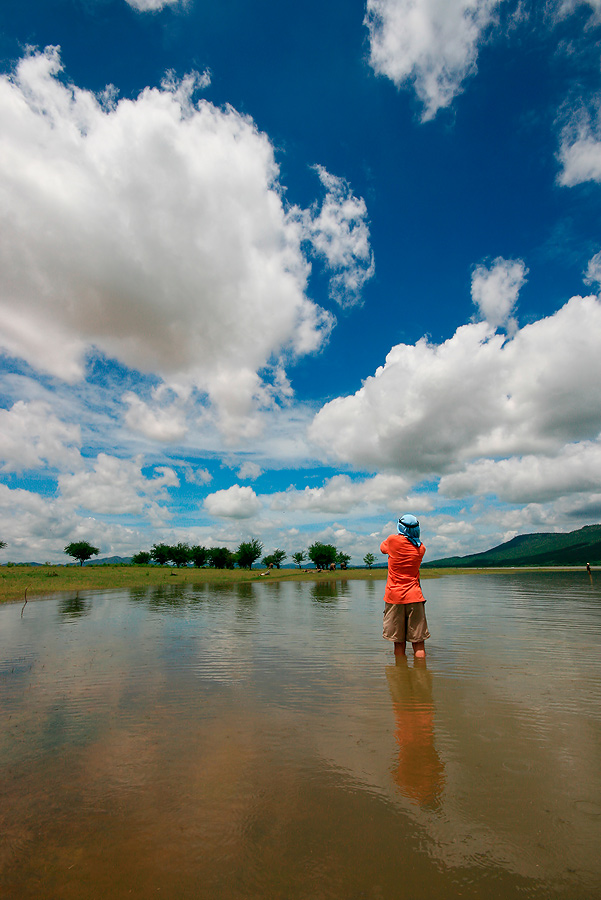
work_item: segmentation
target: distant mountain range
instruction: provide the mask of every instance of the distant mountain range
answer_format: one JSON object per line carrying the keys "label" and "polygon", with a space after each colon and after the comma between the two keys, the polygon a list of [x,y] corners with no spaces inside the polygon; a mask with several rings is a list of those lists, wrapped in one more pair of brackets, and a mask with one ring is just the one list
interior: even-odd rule
{"label": "distant mountain range", "polygon": [[131,564],[131,557],[111,556],[113,557],[109,557],[98,559],[91,559],[85,562],[83,566],[106,565],[115,565],[122,564],[127,565]]}
{"label": "distant mountain range", "polygon": [[461,557],[457,556],[425,562],[423,567],[462,567],[545,566],[585,566],[588,561],[593,565],[601,565],[601,524],[584,527],[570,533],[537,533],[518,536],[487,551]]}

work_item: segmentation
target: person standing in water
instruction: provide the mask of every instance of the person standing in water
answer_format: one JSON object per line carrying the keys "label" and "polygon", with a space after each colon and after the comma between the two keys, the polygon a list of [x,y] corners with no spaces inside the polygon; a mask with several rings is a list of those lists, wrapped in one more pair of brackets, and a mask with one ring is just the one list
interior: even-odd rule
{"label": "person standing in water", "polygon": [[392,534],[382,542],[380,549],[382,553],[388,555],[388,575],[384,595],[385,607],[384,614],[383,637],[394,642],[394,653],[404,655],[407,640],[412,643],[415,658],[425,658],[424,640],[430,637],[425,614],[425,599],[422,592],[419,577],[419,569],[426,549],[420,538],[419,519],[408,513],[398,519],[397,534]]}

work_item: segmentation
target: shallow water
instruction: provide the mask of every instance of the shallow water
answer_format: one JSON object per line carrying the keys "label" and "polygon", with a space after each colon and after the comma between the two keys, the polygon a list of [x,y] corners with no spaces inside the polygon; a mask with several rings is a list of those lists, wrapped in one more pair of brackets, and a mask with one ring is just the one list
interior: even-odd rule
{"label": "shallow water", "polygon": [[89,592],[0,607],[0,895],[7,900],[105,898],[349,898],[425,897],[430,898],[593,898],[601,895],[601,580],[578,573],[450,576],[424,581],[430,630],[427,662],[395,664],[390,645],[381,639],[383,582],[265,583],[227,587],[181,586],[115,593]]}

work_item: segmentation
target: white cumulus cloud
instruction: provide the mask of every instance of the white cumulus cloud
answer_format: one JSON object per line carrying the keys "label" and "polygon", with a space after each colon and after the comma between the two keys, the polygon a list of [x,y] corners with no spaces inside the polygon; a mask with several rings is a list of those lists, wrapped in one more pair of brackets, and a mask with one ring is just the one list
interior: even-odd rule
{"label": "white cumulus cloud", "polygon": [[240,467],[238,471],[238,477],[243,480],[256,480],[261,475],[263,471],[259,465],[251,461],[245,461]]}
{"label": "white cumulus cloud", "polygon": [[479,47],[489,26],[494,22],[496,11],[502,0],[367,0],[366,22],[370,37],[370,62],[375,71],[390,78],[399,88],[412,84],[423,107],[422,120],[432,119],[441,108],[448,107],[460,92],[465,79],[475,73]]}
{"label": "white cumulus cloud", "polygon": [[[50,551],[61,551],[71,537],[78,525],[85,526],[84,522],[78,519],[71,504],[60,498],[46,498],[36,493],[21,489],[12,489],[0,483],[0,514],[3,524],[2,539],[8,544],[3,553],[4,558],[30,561],[36,558],[35,554],[39,547],[43,554],[42,559],[48,559]],[[90,539],[89,533],[85,539]]]}
{"label": "white cumulus cloud", "polygon": [[[87,540],[100,549],[100,555],[128,555],[152,543],[148,538],[148,533],[131,526],[104,521],[92,516],[82,516],[77,513],[76,504],[62,497],[42,496],[33,491],[9,488],[0,483],[0,518],[4,524],[2,536],[8,546],[2,551],[3,559],[19,561],[43,561],[47,560],[65,562],[64,546],[71,541]],[[155,539],[160,541],[165,531],[161,522],[161,530]]]}
{"label": "white cumulus cloud", "polygon": [[519,291],[524,283],[527,270],[522,260],[514,261],[508,261],[498,257],[489,268],[483,265],[477,266],[472,273],[472,298],[480,313],[481,317],[494,328],[504,327],[513,331],[516,327],[515,320],[511,317],[517,302]]}
{"label": "white cumulus cloud", "polygon": [[416,477],[450,474],[479,459],[532,455],[555,456],[568,444],[595,439],[601,430],[601,355],[598,351],[598,336],[601,332],[601,303],[597,297],[574,297],[554,314],[521,328],[509,339],[495,332],[486,321],[461,326],[451,338],[438,346],[423,338],[415,345],[398,344],[389,352],[385,363],[353,396],[336,398],[321,409],[310,427],[309,436],[334,457],[361,468],[386,470]]}
{"label": "white cumulus cloud", "polygon": [[365,479],[353,479],[345,475],[338,475],[326,480],[323,486],[313,488],[307,487],[302,490],[291,488],[286,491],[273,494],[270,500],[270,508],[275,511],[299,512],[304,511],[315,513],[339,515],[354,512],[384,508],[395,511],[399,510],[398,515],[416,503],[415,498],[409,498],[410,482],[401,476],[384,474]]}
{"label": "white cumulus cloud", "polygon": [[47,466],[61,470],[74,466],[78,466],[80,461],[79,446],[81,442],[80,426],[60,421],[53,412],[49,404],[43,401],[16,401],[10,410],[0,409],[0,471],[9,472],[20,472],[42,468]]}
{"label": "white cumulus cloud", "polygon": [[312,244],[315,254],[324,260],[330,273],[330,294],[343,308],[360,302],[363,285],[374,275],[374,262],[369,239],[369,229],[366,221],[367,211],[364,200],[353,195],[347,181],[329,173],[322,166],[315,166],[316,170],[323,185],[326,189],[326,195],[320,208],[316,205],[312,210],[295,210],[302,227],[304,237]]}
{"label": "white cumulus cloud", "polygon": [[186,434],[185,412],[174,404],[164,407],[157,406],[151,407],[144,401],[132,392],[126,392],[122,398],[128,407],[124,417],[127,426],[133,431],[141,434],[153,440],[169,443],[181,440]]}
{"label": "white cumulus cloud", "polygon": [[122,459],[100,452],[90,467],[78,472],[60,475],[58,481],[61,498],[76,507],[88,510],[97,514],[131,514],[161,516],[156,504],[167,499],[166,488],[179,486],[179,481],[174,471],[168,467],[156,467],[154,477],[148,479],[142,474],[142,458]]}
{"label": "white cumulus cloud", "polygon": [[445,476],[440,481],[440,492],[449,497],[462,497],[472,495],[494,495],[507,502],[518,503],[543,502],[556,499],[565,495],[583,493],[588,495],[592,492],[601,490],[601,443],[597,441],[585,441],[578,443],[566,445],[555,456],[529,455],[501,460],[481,459],[466,467],[462,472]]}
{"label": "white cumulus cloud", "polygon": [[[63,81],[57,47],[22,58],[13,74],[0,77],[0,347],[36,367],[73,383],[84,375],[86,354],[92,346],[132,368],[157,375],[169,383],[195,385],[215,403],[223,432],[233,440],[241,433],[255,434],[252,410],[290,392],[282,366],[284,359],[313,352],[324,345],[334,318],[305,295],[311,266],[303,250],[309,237],[299,221],[299,209],[285,209],[273,147],[252,121],[232,108],[218,109],[207,101],[193,102],[193,91],[207,79],[193,74],[179,81],[170,75],[160,88],[147,88],[135,99],[117,101],[109,90],[102,98]],[[321,174],[328,191],[320,213],[316,214],[311,238],[332,270],[343,298],[355,297],[372,264],[362,202],[332,176]],[[132,402],[130,417],[138,429],[171,440],[164,419]]]}
{"label": "white cumulus cloud", "polygon": [[232,485],[232,487],[209,494],[204,501],[204,508],[210,515],[222,518],[249,518],[254,516],[261,510],[262,505],[254,490],[249,486]]}

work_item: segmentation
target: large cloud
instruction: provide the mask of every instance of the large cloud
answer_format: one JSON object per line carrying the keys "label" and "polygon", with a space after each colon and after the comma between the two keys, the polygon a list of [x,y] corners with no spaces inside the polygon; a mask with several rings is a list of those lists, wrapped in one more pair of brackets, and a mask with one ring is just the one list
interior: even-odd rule
{"label": "large cloud", "polygon": [[375,71],[390,78],[398,87],[413,85],[423,107],[422,120],[432,119],[440,109],[449,106],[460,91],[465,78],[475,72],[479,45],[486,30],[494,20],[495,11],[503,0],[367,0],[366,22],[370,33],[370,61]]}
{"label": "large cloud", "polygon": [[105,453],[99,453],[92,466],[78,472],[60,475],[58,481],[61,498],[77,508],[88,510],[97,514],[144,515],[159,523],[168,513],[159,509],[159,502],[167,499],[166,488],[179,486],[179,481],[174,471],[168,467],[157,467],[153,478],[149,479],[142,474],[142,458],[123,460]]}
{"label": "large cloud", "polygon": [[476,494],[481,495],[491,494],[507,502],[516,503],[543,502],[556,499],[566,495],[583,493],[588,495],[601,487],[601,443],[586,441],[579,443],[566,445],[554,456],[543,456],[529,455],[502,460],[482,459],[467,466],[462,472],[445,476],[440,480],[440,490],[443,495],[458,498]]}
{"label": "large cloud", "polygon": [[[365,23],[369,29],[370,47],[370,63],[376,72],[391,79],[398,88],[413,87],[423,107],[422,122],[434,118],[439,110],[448,107],[462,90],[465,79],[475,74],[480,47],[489,37],[492,28],[496,23],[503,0],[367,0]],[[586,25],[595,27],[601,20],[601,0],[548,0],[544,5],[544,15],[550,25],[556,24],[584,5],[592,12]],[[527,5],[519,3],[510,5],[509,14],[516,23],[530,17]],[[583,144],[578,149],[582,154],[581,166],[585,164],[591,148]]]}
{"label": "large cloud", "polygon": [[[326,245],[337,249],[325,258],[341,286],[340,299],[355,294],[357,266],[369,269],[371,259],[363,217],[365,205],[324,172],[327,193],[324,208],[299,217],[299,209],[285,210],[272,145],[250,120],[230,108],[218,109],[205,100],[194,104],[191,97],[201,78],[167,79],[160,89],[146,89],[134,100],[115,101],[107,90],[104,99],[62,82],[57,48],[21,59],[14,76],[0,78],[0,346],[36,367],[73,382],[83,376],[86,354],[92,346],[138,370],[155,373],[184,390],[190,383],[207,392],[218,407],[225,432],[239,434],[255,401],[266,402],[287,387],[281,360],[318,350],[333,324],[333,316],[310,301],[305,293],[310,266],[303,249],[308,240],[318,247],[323,224]],[[162,431],[160,419],[132,406],[130,413],[141,429]],[[346,265],[353,271],[344,287]]]}
{"label": "large cloud", "polygon": [[242,519],[254,517],[261,509],[262,505],[254,490],[248,486],[241,486],[236,484],[228,489],[221,490],[207,496],[204,502],[204,507],[210,515],[222,518],[231,518]]}
{"label": "large cloud", "polygon": [[222,518],[250,518],[262,512],[265,519],[271,514],[294,513],[295,522],[308,521],[317,517],[358,513],[362,516],[372,515],[385,509],[399,513],[418,503],[422,510],[431,508],[431,500],[426,494],[420,494],[420,499],[410,495],[410,483],[403,477],[396,475],[377,475],[371,478],[353,479],[346,475],[338,475],[325,480],[322,487],[298,489],[292,486],[287,490],[258,496],[251,487],[238,485],[210,494],[205,498],[204,507],[209,514]]}
{"label": "large cloud", "polygon": [[81,434],[79,425],[62,422],[53,412],[49,404],[42,401],[16,401],[10,410],[0,409],[0,472],[21,472],[41,468],[45,466],[62,470],[80,463],[79,446],[81,442]]}
{"label": "large cloud", "polygon": [[[39,549],[43,552],[43,559],[47,559],[50,551],[55,553],[60,552],[69,538],[76,539],[72,537],[78,525],[84,522],[78,522],[71,504],[60,498],[46,498],[36,493],[21,489],[12,489],[0,483],[0,513],[3,524],[2,539],[8,544],[3,554],[7,559],[31,560]],[[93,532],[93,526],[86,530],[85,539],[90,539]]]}
{"label": "large cloud", "polygon": [[[66,562],[62,550],[69,541],[86,540],[100,548],[101,555],[128,555],[141,549],[150,547],[153,542],[165,539],[165,527],[158,517],[147,514],[144,526],[107,521],[91,516],[82,516],[77,513],[77,503],[63,497],[49,497],[21,489],[11,489],[0,483],[0,517],[3,523],[1,538],[8,544],[2,552],[2,558],[10,560],[56,560]],[[158,528],[151,536],[147,529],[154,525]],[[187,539],[186,535],[176,535],[174,541]]]}
{"label": "large cloud", "polygon": [[[273,494],[270,499],[270,507],[272,511],[303,512],[315,514],[342,515],[360,511],[363,516],[383,508],[402,514],[405,509],[415,505],[417,499],[409,497],[410,483],[404,478],[397,475],[377,475],[372,478],[354,480],[345,475],[338,475],[327,480],[322,487],[298,489],[292,487],[284,492]],[[429,502],[423,497],[419,508],[429,507]]]}
{"label": "large cloud", "polygon": [[523,327],[508,340],[485,321],[460,327],[454,336],[439,346],[422,339],[414,346],[401,344],[392,348],[384,365],[352,396],[334,399],[320,410],[310,428],[310,437],[336,458],[362,468],[386,470],[420,477],[459,472],[466,464],[487,457],[496,459],[528,454],[555,456],[571,443],[596,439],[601,429],[601,356],[598,351],[598,336],[601,331],[601,303],[597,297],[574,297],[553,315]]}

